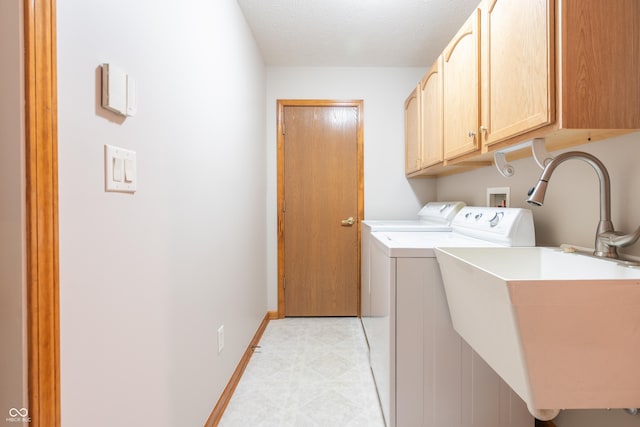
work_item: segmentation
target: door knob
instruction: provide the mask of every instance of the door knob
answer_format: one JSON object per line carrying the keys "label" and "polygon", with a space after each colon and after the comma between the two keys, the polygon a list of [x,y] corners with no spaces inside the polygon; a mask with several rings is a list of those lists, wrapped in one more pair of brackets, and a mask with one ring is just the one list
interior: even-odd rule
{"label": "door knob", "polygon": [[349,217],[349,218],[342,220],[341,223],[342,226],[351,226],[355,223],[355,219],[353,217]]}

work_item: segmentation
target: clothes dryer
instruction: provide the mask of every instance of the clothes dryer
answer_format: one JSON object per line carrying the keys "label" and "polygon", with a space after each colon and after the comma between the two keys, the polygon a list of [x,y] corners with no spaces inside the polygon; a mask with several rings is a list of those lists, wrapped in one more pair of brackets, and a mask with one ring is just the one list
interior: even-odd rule
{"label": "clothes dryer", "polygon": [[430,202],[423,206],[418,213],[416,219],[410,220],[366,220],[361,222],[361,290],[360,294],[361,318],[364,332],[368,343],[369,339],[368,332],[371,317],[371,292],[369,272],[371,233],[381,231],[397,231],[401,232],[422,231],[451,231],[451,222],[455,216],[466,204],[461,201],[444,201],[440,202]]}

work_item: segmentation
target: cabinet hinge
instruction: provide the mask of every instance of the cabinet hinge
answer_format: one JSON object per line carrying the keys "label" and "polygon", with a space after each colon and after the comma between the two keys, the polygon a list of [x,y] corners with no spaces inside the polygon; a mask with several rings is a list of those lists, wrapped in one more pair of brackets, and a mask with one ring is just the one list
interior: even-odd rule
{"label": "cabinet hinge", "polygon": [[286,123],[282,122],[282,135],[285,135],[285,124]]}
{"label": "cabinet hinge", "polygon": [[286,200],[283,200],[282,211],[283,213],[286,212]]}
{"label": "cabinet hinge", "polygon": [[283,278],[283,289],[286,290],[286,278]]}

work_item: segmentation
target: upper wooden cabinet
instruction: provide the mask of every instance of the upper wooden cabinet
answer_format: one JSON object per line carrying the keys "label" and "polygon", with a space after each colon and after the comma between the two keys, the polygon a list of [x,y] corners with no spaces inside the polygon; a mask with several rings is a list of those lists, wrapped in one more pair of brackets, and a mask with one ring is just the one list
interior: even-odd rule
{"label": "upper wooden cabinet", "polygon": [[482,117],[479,130],[485,145],[490,145],[551,123],[554,119],[555,112],[553,98],[554,54],[553,21],[553,0],[487,0],[484,9],[482,27]]}
{"label": "upper wooden cabinet", "polygon": [[441,55],[420,82],[421,138],[421,161],[420,168],[423,168],[441,164],[443,160],[443,110],[442,57]]}
{"label": "upper wooden cabinet", "polygon": [[419,84],[411,93],[406,100],[404,106],[405,138],[405,173],[409,174],[420,170],[421,156],[420,136],[421,131],[420,114],[420,102],[419,98],[420,90]]}
{"label": "upper wooden cabinet", "polygon": [[557,31],[559,51],[555,54],[559,63],[557,80],[559,97],[558,107],[559,127],[565,129],[640,129],[640,1],[636,0],[557,0],[557,18],[561,23]]}
{"label": "upper wooden cabinet", "polygon": [[466,22],[446,48],[443,55],[443,76],[444,94],[443,103],[444,125],[444,159],[448,160],[478,151],[480,147],[478,134],[479,122],[479,81],[480,36],[479,38],[481,12],[478,8]]}
{"label": "upper wooden cabinet", "polygon": [[[499,26],[498,21],[518,21],[526,27],[526,37],[518,42],[519,30],[508,27],[498,32],[495,27],[486,31],[487,45],[490,50],[487,80],[489,97],[483,119],[489,116],[483,152],[499,150],[533,138],[545,138],[548,150],[568,147],[635,131],[640,128],[640,30],[638,23],[640,15],[640,0],[619,0],[611,1],[589,0],[487,0],[487,26]],[[523,57],[505,56],[506,68],[498,65],[496,46],[505,46],[506,42],[497,42],[509,38],[516,52],[528,40],[527,54]],[[513,95],[503,96],[499,91],[500,85],[509,74],[518,76],[508,87]],[[520,8],[528,10],[520,17]],[[507,104],[500,100],[512,98]],[[545,75],[549,76],[546,88]],[[530,61],[519,64],[524,59]]]}
{"label": "upper wooden cabinet", "polygon": [[[490,164],[495,152],[534,138],[544,138],[550,151],[640,130],[640,0],[484,0],[443,51],[442,57],[425,76],[416,97],[421,96],[421,123],[413,124],[412,133],[422,125],[422,162],[419,168],[412,167],[411,176],[438,176]],[[438,66],[441,71],[443,90],[443,161],[435,160],[436,147],[427,144],[438,139],[431,133],[435,116],[430,113],[438,108],[431,81]],[[513,155],[522,157],[531,153],[527,150]]]}

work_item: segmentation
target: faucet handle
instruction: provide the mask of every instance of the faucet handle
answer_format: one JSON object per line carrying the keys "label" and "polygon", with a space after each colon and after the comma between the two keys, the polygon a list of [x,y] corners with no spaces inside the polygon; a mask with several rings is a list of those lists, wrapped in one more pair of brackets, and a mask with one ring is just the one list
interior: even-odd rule
{"label": "faucet handle", "polygon": [[635,243],[640,237],[640,226],[634,232],[626,235],[619,233],[621,232],[611,231],[606,232],[598,234],[598,240],[608,246],[619,247],[624,247],[629,246]]}

